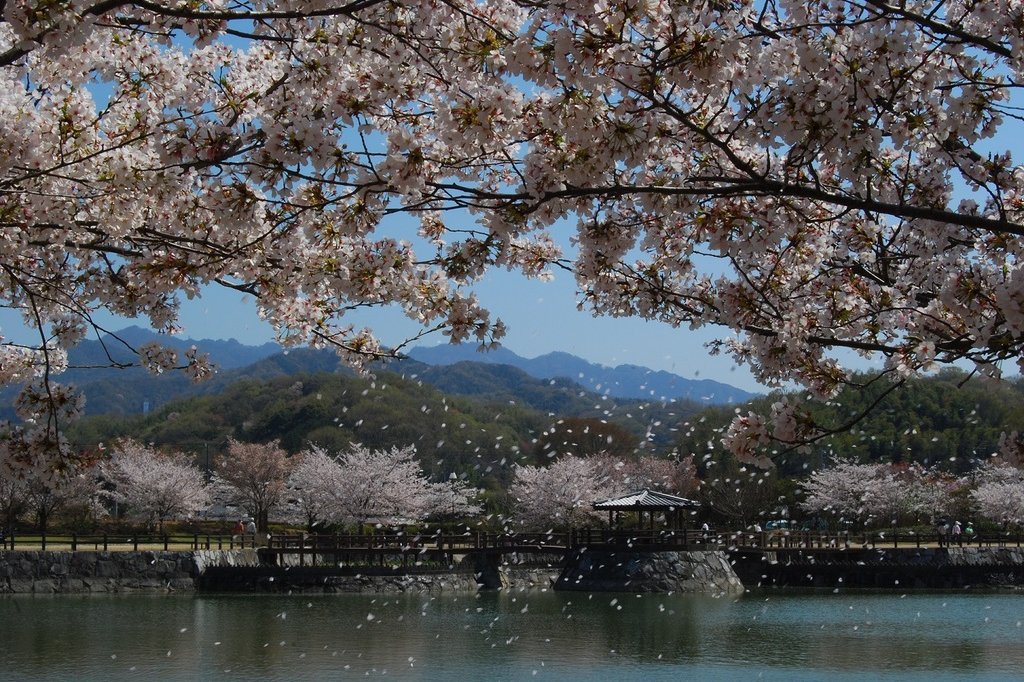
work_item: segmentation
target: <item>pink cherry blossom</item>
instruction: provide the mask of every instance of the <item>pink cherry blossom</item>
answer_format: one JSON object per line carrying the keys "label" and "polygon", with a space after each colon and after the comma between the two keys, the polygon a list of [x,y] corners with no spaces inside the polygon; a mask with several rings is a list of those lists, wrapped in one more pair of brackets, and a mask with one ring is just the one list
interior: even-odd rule
{"label": "pink cherry blossom", "polygon": [[509,492],[514,501],[516,510],[515,517],[517,522],[528,529],[543,530],[554,527],[560,528],[592,524],[602,518],[602,514],[593,509],[593,503],[613,495],[617,490],[612,478],[603,466],[603,458],[587,458],[569,455],[558,459],[546,467],[514,465],[514,476]]}
{"label": "pink cherry blossom", "polygon": [[[1021,133],[1013,94],[1024,75],[1024,35],[1020,2],[781,0],[704,3],[544,3],[485,0],[313,3],[94,4],[5,2],[0,34],[0,255],[3,302],[40,333],[32,348],[0,340],[0,381],[49,381],[62,364],[60,353],[94,330],[97,311],[145,319],[160,332],[177,333],[179,302],[214,284],[250,294],[283,343],[334,347],[352,364],[395,352],[405,339],[381,339],[350,321],[350,310],[392,305],[424,327],[487,346],[501,340],[505,326],[473,296],[472,284],[496,267],[544,278],[563,268],[573,272],[583,305],[597,314],[640,317],[682,328],[715,327],[723,334],[712,350],[730,354],[769,387],[795,383],[826,399],[850,381],[844,350],[880,359],[897,383],[939,364],[961,362],[998,377],[1003,360],[1019,361],[1024,345],[1020,266],[1024,228],[1024,172],[1012,153]],[[778,430],[742,414],[728,440],[741,453],[769,439],[811,438],[784,409]],[[164,352],[140,348],[140,362],[158,371],[176,366]],[[209,371],[190,357],[181,365],[198,379]]]}
{"label": "pink cherry blossom", "polygon": [[99,465],[100,473],[107,485],[103,493],[108,498],[118,503],[129,517],[162,526],[164,521],[188,517],[206,509],[211,503],[211,495],[202,472],[182,454],[160,453],[149,447],[131,440],[119,441],[111,450],[110,458]]}
{"label": "pink cherry blossom", "polygon": [[456,478],[433,483],[423,473],[412,446],[376,451],[354,444],[349,450],[338,454],[330,454],[318,446],[302,453],[288,481],[291,497],[301,519],[311,527],[317,522],[362,526],[366,523],[410,523],[435,518],[458,518],[474,515],[480,511],[480,506],[473,501],[478,491]]}

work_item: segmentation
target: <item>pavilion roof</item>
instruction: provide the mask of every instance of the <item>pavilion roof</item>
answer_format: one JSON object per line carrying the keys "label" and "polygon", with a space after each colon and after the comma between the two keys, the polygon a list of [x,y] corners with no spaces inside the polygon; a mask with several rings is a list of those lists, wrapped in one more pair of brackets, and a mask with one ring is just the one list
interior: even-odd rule
{"label": "pavilion roof", "polygon": [[700,502],[669,494],[646,489],[594,502],[592,507],[596,510],[627,511],[665,511],[683,508],[695,508],[700,506]]}

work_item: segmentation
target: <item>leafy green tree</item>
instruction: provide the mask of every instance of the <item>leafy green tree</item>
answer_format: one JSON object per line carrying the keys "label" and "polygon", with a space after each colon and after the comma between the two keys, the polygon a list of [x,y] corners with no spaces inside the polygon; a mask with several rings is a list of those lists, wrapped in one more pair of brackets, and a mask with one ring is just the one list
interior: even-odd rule
{"label": "leafy green tree", "polygon": [[622,426],[594,418],[580,417],[566,417],[558,420],[539,436],[533,448],[533,459],[537,464],[544,465],[552,460],[565,455],[588,456],[607,454],[617,457],[634,457],[641,440]]}

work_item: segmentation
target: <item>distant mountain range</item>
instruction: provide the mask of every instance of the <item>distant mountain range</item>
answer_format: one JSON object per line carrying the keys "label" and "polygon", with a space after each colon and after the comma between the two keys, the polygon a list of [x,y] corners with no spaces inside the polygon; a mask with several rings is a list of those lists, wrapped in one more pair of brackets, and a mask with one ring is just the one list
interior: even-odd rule
{"label": "distant mountain range", "polygon": [[[88,340],[71,350],[69,368],[57,381],[76,384],[86,395],[86,414],[132,414],[155,408],[173,399],[221,392],[228,384],[245,379],[267,379],[283,375],[349,371],[331,350],[283,349],[273,342],[251,347],[234,340],[191,340],[159,335],[139,327],[129,327],[99,341]],[[472,346],[413,347],[406,359],[384,363],[381,368],[414,377],[447,393],[494,400],[512,400],[554,412],[566,406],[562,397],[584,391],[614,398],[650,401],[690,401],[707,405],[745,402],[756,395],[716,381],[687,379],[670,373],[632,365],[608,368],[566,353],[552,353],[529,360],[503,348],[481,354]],[[155,377],[140,367],[121,369],[109,367],[113,363],[129,364],[136,360],[125,344],[136,348],[152,340],[184,351],[194,344],[207,354],[220,371],[212,380],[194,385],[177,371]],[[13,411],[10,407],[17,388],[9,387],[0,393],[0,418],[13,418]]]}
{"label": "distant mountain range", "polygon": [[415,347],[409,351],[408,356],[427,365],[442,366],[463,362],[509,365],[518,368],[533,377],[541,379],[566,378],[579,384],[587,390],[610,397],[655,400],[685,399],[707,404],[725,404],[746,402],[757,395],[729,385],[711,380],[688,379],[665,371],[655,370],[636,365],[624,364],[612,368],[590,362],[565,352],[554,352],[530,359],[524,358],[505,348],[482,352],[469,345],[449,345],[429,347]]}
{"label": "distant mountain range", "polygon": [[94,367],[103,367],[109,365],[111,360],[124,363],[136,362],[135,356],[126,348],[125,344],[135,348],[149,342],[155,342],[183,351],[195,346],[209,354],[214,363],[221,369],[235,369],[250,365],[269,356],[282,352],[281,346],[272,342],[256,346],[247,346],[234,339],[225,340],[209,339],[193,340],[158,334],[137,326],[131,326],[107,336],[102,341],[88,340],[73,349],[70,360],[73,368],[87,368],[92,373]]}

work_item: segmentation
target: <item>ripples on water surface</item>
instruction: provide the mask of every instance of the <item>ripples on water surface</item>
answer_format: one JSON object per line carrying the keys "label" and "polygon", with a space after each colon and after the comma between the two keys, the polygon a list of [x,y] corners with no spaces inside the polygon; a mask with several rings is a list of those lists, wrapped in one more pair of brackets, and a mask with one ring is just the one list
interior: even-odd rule
{"label": "ripples on water surface", "polygon": [[323,680],[374,677],[416,680],[586,679],[590,680],[769,679],[1021,679],[1024,675],[1024,593],[830,593],[752,592],[739,597],[566,593],[514,591],[500,593],[425,595],[246,595],[12,596],[0,598],[0,680]]}

